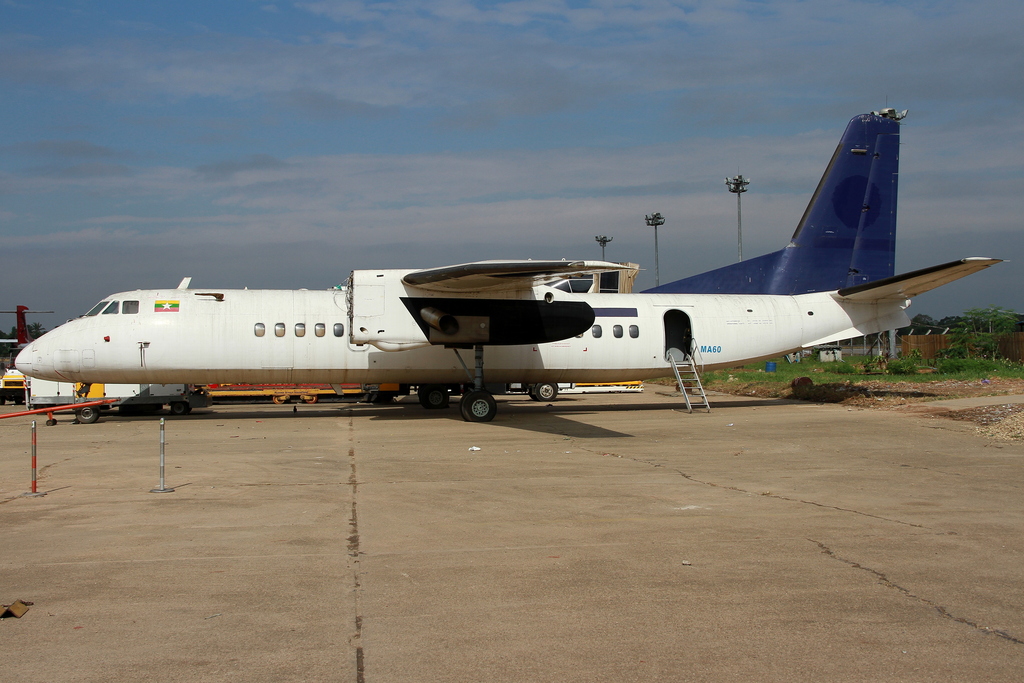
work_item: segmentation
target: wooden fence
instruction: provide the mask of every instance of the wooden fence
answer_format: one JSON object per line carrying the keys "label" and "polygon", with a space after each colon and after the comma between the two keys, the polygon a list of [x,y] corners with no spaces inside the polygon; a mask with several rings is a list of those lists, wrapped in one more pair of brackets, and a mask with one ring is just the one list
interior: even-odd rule
{"label": "wooden fence", "polygon": [[[937,352],[941,349],[947,348],[950,344],[949,335],[903,335],[901,339],[901,355],[905,355],[917,349],[925,359],[930,359],[937,357]],[[1002,357],[1019,362],[1024,361],[1024,331],[1006,335],[999,340],[999,352]]]}

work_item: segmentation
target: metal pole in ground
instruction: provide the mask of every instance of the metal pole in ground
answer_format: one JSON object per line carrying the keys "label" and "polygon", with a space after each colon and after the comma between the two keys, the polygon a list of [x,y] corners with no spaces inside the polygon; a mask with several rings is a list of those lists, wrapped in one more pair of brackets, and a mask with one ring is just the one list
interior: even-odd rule
{"label": "metal pole in ground", "polygon": [[32,497],[45,496],[46,494],[37,492],[37,437],[36,420],[31,421],[31,492],[22,495]]}
{"label": "metal pole in ground", "polygon": [[169,492],[173,492],[175,488],[167,488],[165,485],[165,418],[160,418],[160,472],[159,477],[160,481],[159,488],[151,489],[150,492],[158,493]]}

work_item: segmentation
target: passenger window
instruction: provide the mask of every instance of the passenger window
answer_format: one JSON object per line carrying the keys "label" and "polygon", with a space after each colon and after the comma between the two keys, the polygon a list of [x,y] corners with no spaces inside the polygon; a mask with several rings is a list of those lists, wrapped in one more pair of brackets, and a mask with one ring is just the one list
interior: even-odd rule
{"label": "passenger window", "polygon": [[122,305],[122,314],[138,314],[140,306],[138,301],[125,301]]}
{"label": "passenger window", "polygon": [[594,325],[592,328],[592,334],[594,338],[600,338],[602,335],[602,329],[600,325]]}
{"label": "passenger window", "polygon": [[261,323],[256,323],[254,327],[254,332],[256,337],[261,337],[265,336],[266,329],[265,324]]}
{"label": "passenger window", "polygon": [[101,301],[88,312],[85,316],[94,316],[100,313],[100,312],[108,303],[108,301]]}
{"label": "passenger window", "polygon": [[325,336],[325,324],[321,323],[316,323],[314,329],[316,337],[321,337]]}
{"label": "passenger window", "polygon": [[102,314],[106,315],[107,314],[118,314],[119,310],[119,301],[112,301],[107,307],[107,308],[103,310]]}
{"label": "passenger window", "polygon": [[275,336],[279,337],[283,337],[286,332],[286,325],[283,323],[276,323],[275,326]]}
{"label": "passenger window", "polygon": [[296,323],[294,329],[296,337],[304,337],[305,333],[305,323]]}
{"label": "passenger window", "polygon": [[632,338],[639,338],[639,329],[637,325],[629,325],[629,336]]}
{"label": "passenger window", "polygon": [[621,325],[613,325],[613,336],[616,338],[623,338],[623,329]]}
{"label": "passenger window", "polygon": [[344,336],[344,325],[341,323],[336,323],[333,327],[333,333],[335,337],[340,337]]}

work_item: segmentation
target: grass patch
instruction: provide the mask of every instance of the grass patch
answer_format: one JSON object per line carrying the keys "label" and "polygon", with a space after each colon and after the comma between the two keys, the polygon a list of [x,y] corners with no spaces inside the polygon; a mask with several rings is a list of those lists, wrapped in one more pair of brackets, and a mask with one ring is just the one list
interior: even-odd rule
{"label": "grass patch", "polygon": [[[959,394],[957,383],[977,384],[986,381],[995,383],[1000,378],[1011,380],[1024,380],[1024,364],[1010,362],[973,359],[951,359],[928,361],[913,357],[882,362],[875,358],[851,359],[841,362],[822,362],[805,358],[800,363],[789,363],[784,357],[775,361],[776,372],[766,372],[764,362],[703,374],[702,380],[706,388],[731,394],[756,396],[793,398],[817,402],[844,402],[853,399],[876,400],[890,398],[900,400],[923,400]],[[814,384],[792,387],[793,379],[809,376]]]}

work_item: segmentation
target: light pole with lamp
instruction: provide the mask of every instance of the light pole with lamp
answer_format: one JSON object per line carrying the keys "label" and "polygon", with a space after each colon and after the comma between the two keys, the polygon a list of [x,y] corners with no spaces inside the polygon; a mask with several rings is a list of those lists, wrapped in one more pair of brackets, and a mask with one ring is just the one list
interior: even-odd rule
{"label": "light pole with lamp", "polygon": [[746,186],[750,183],[750,179],[745,179],[742,175],[738,175],[732,178],[726,178],[725,181],[729,191],[737,195],[738,247],[738,260],[743,261],[742,250],[742,231],[741,208],[741,194],[747,191]]}
{"label": "light pole with lamp", "polygon": [[656,286],[660,286],[659,262],[658,255],[658,243],[657,228],[665,223],[664,217],[659,213],[653,213],[650,215],[646,215],[645,219],[647,226],[654,227],[655,243],[655,266]]}
{"label": "light pole with lamp", "polygon": [[607,237],[603,235],[598,235],[600,236],[595,236],[595,240],[600,244],[602,251],[602,261],[606,260],[605,259],[605,246],[614,239],[611,237]]}

